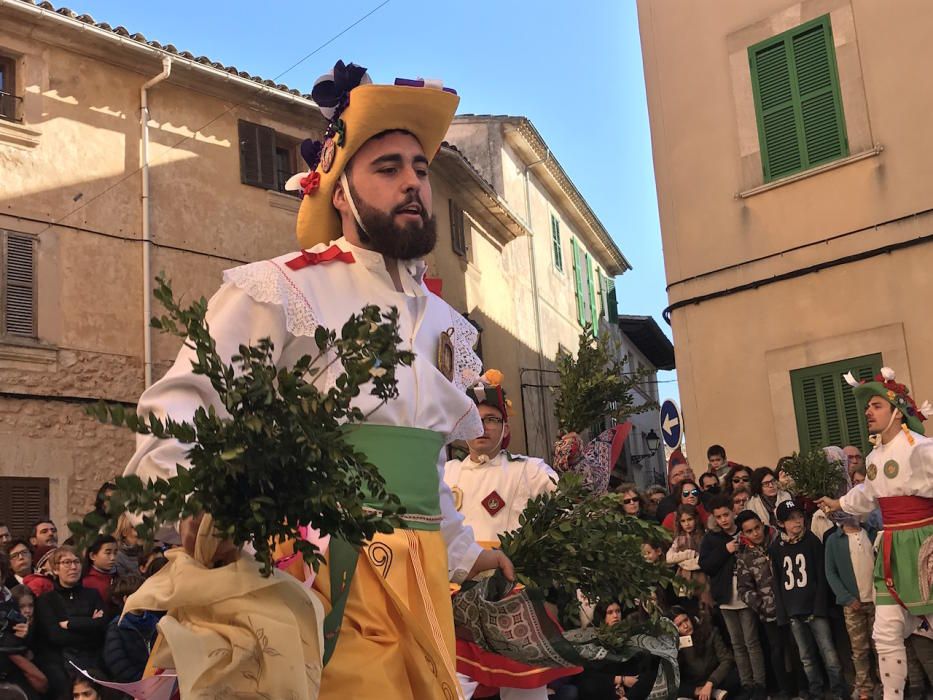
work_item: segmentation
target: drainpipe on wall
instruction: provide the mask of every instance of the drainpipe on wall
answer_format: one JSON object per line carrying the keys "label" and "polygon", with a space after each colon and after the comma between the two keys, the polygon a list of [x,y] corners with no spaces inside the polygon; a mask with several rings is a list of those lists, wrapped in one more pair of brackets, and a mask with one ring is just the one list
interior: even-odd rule
{"label": "drainpipe on wall", "polygon": [[[544,158],[526,165],[523,170],[523,178],[525,201],[525,221],[530,234],[528,238],[529,255],[531,271],[531,279],[533,303],[533,312],[537,350],[537,362],[539,371],[544,369],[543,356],[543,345],[540,315],[539,294],[534,246],[534,235],[531,217],[529,170],[533,167],[546,162],[551,158],[549,148]],[[547,437],[549,430],[546,397],[544,392],[540,392],[541,414],[544,423],[546,447],[550,463],[551,444]],[[524,448],[530,452],[530,446],[526,444]]]}
{"label": "drainpipe on wall", "polygon": [[141,167],[142,181],[141,203],[142,207],[142,269],[144,364],[144,387],[148,388],[152,382],[152,355],[150,319],[151,315],[151,255],[149,149],[149,140],[148,123],[149,119],[148,90],[169,77],[173,60],[167,56],[162,56],[162,71],[144,84],[140,90]]}

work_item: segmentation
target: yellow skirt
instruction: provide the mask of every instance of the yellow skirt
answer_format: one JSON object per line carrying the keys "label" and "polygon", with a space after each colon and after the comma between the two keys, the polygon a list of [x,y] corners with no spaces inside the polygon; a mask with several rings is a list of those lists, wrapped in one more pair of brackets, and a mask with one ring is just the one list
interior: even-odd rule
{"label": "yellow skirt", "polygon": [[[334,653],[323,670],[319,700],[411,700],[453,700],[461,696],[454,669],[455,643],[449,588],[446,546],[439,531],[397,530],[389,535],[377,535],[360,556],[352,583]],[[321,595],[326,611],[330,610],[330,575],[325,563],[319,568],[313,589]]]}

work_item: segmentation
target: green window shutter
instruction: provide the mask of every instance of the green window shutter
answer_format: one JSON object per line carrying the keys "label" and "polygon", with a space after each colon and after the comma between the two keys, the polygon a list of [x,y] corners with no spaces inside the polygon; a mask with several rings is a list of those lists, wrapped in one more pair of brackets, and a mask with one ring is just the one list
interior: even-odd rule
{"label": "green window shutter", "polygon": [[610,323],[617,323],[619,319],[619,301],[616,295],[616,280],[610,277],[606,277],[606,305],[608,309],[608,313],[606,316]]}
{"label": "green window shutter", "polygon": [[801,452],[830,445],[844,446],[850,444],[857,446],[864,451],[868,449],[867,430],[863,414],[864,406],[859,405],[851,389],[841,376],[850,370],[857,379],[870,379],[880,370],[882,359],[880,353],[791,371],[791,384]]}
{"label": "green window shutter", "polygon": [[604,277],[601,271],[597,270],[595,274],[595,277],[597,285],[597,297],[599,301],[598,317],[605,317],[607,307],[606,303]]}
{"label": "green window shutter", "polygon": [[552,245],[552,252],[553,264],[558,271],[563,271],[562,249],[559,220],[552,214],[551,219]]}
{"label": "green window shutter", "polygon": [[580,326],[591,324],[591,301],[590,284],[591,281],[589,267],[589,254],[582,247],[578,252],[578,257],[580,268],[580,291],[581,301]]}
{"label": "green window shutter", "polygon": [[595,332],[599,326],[598,320],[599,316],[599,310],[596,302],[597,294],[594,282],[594,278],[590,256],[586,253],[586,273],[588,294],[589,312],[588,316]]}
{"label": "green window shutter", "polygon": [[584,303],[583,280],[581,254],[575,239],[571,239],[573,272],[578,324],[582,326],[586,324],[586,317]]}
{"label": "green window shutter", "polygon": [[849,155],[829,14],[748,48],[765,181],[769,181]]}

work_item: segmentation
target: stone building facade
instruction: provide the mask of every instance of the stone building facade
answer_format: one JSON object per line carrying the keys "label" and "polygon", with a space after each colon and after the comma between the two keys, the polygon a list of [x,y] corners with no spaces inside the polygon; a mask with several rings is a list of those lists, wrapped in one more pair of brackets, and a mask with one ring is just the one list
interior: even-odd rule
{"label": "stone building facade", "polygon": [[[98,485],[120,473],[135,447],[132,434],[86,417],[85,408],[99,398],[133,406],[150,378],[158,379],[174,359],[180,341],[149,330],[148,316],[159,309],[150,295],[156,274],[163,273],[186,301],[214,293],[226,268],[295,250],[294,228],[299,199],[280,191],[285,179],[300,168],[298,146],[304,138],[320,136],[325,122],[308,96],[211,61],[44,3],[13,0],[0,4],[0,290],[0,514],[19,535],[47,512],[59,526],[90,508]],[[488,365],[501,367],[513,387],[519,427],[524,416],[523,403],[536,405],[529,425],[542,423],[541,398],[518,390],[522,368],[546,369],[560,346],[574,349],[580,326],[569,275],[550,272],[551,219],[561,220],[568,268],[572,235],[590,269],[608,279],[626,270],[627,263],[554,160],[529,172],[529,198],[516,183],[516,170],[535,160],[532,149],[541,147],[540,137],[510,155],[509,169],[474,160],[459,119],[431,169],[440,244],[428,260],[428,275],[443,279],[443,296],[483,328],[481,349]],[[546,455],[556,427],[551,423],[530,433],[528,451]],[[517,427],[513,446],[525,451],[524,431]],[[529,262],[530,240],[539,259],[537,267]],[[592,318],[593,299],[587,299],[587,316]]]}

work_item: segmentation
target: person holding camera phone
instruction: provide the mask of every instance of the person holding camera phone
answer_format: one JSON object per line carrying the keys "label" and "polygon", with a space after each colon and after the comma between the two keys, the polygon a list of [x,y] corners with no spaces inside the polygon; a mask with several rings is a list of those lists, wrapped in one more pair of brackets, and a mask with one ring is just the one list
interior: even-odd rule
{"label": "person holding camera phone", "polygon": [[699,618],[691,617],[685,609],[676,607],[671,610],[671,617],[679,634],[678,664],[680,669],[680,687],[678,691],[678,698],[695,698],[699,700],[723,700],[728,692],[737,692],[740,688],[734,657],[717,629],[705,622],[701,623]]}

